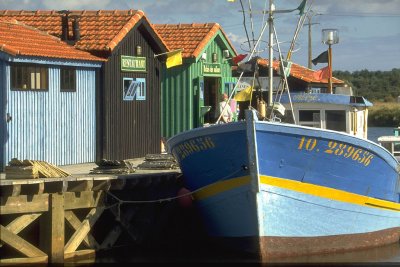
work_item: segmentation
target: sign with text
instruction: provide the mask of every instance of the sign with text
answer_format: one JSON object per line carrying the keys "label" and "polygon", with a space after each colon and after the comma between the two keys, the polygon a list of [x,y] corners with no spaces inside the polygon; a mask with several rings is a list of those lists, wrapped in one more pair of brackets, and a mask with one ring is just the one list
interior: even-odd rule
{"label": "sign with text", "polygon": [[212,76],[213,75],[220,75],[221,73],[221,65],[218,63],[203,63],[202,68],[202,72],[203,76],[206,75]]}
{"label": "sign with text", "polygon": [[128,56],[121,55],[121,71],[135,72],[146,71],[146,57],[142,57]]}

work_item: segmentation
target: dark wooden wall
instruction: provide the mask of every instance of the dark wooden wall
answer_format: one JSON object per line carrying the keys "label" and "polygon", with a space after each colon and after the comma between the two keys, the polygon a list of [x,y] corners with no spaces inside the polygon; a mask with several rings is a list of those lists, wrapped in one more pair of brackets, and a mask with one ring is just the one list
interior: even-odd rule
{"label": "dark wooden wall", "polygon": [[[102,85],[101,99],[99,111],[100,132],[101,138],[99,154],[101,158],[116,160],[120,160],[132,158],[142,157],[149,153],[160,153],[161,149],[160,141],[161,139],[161,121],[160,117],[161,77],[160,78],[162,63],[153,56],[161,51],[154,39],[154,35],[148,31],[149,26],[146,21],[137,23],[137,24],[118,45],[114,50],[103,68],[101,81]],[[128,78],[146,78],[146,101],[123,101],[123,77]],[[147,72],[121,72],[120,55],[135,56],[135,49],[138,44],[142,47],[142,56],[147,58]]]}

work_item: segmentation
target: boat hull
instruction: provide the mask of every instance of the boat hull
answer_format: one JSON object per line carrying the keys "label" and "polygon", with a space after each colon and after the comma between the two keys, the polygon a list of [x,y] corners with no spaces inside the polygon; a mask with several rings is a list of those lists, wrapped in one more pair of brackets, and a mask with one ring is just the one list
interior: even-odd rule
{"label": "boat hull", "polygon": [[399,196],[397,191],[398,179],[397,162],[388,152],[372,142],[341,133],[297,126],[247,120],[247,123],[241,122],[198,129],[177,135],[168,141],[169,150],[179,161],[187,188],[193,192],[197,205],[203,216],[204,222],[211,236],[243,251],[255,253],[263,259],[292,255],[323,253],[371,247],[395,242],[399,240],[400,213]]}

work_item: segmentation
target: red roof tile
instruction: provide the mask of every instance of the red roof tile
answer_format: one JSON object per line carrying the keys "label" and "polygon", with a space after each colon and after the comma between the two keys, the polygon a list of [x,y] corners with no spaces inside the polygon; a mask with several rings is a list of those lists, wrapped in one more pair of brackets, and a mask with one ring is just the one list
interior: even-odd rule
{"label": "red roof tile", "polygon": [[34,56],[55,58],[100,61],[104,61],[101,58],[94,56],[87,52],[76,49],[59,40],[59,39],[46,33],[29,26],[27,26],[13,19],[8,19],[0,17],[0,50],[12,55]]}
{"label": "red roof tile", "polygon": [[[77,11],[71,10],[68,17],[76,16],[79,17],[80,39],[75,45],[76,48],[88,51],[112,51],[116,46],[136,24],[141,18],[147,20],[142,10],[119,10]],[[0,10],[0,17],[13,18],[28,25],[39,29],[59,38],[61,38],[62,32],[62,17],[66,15],[56,11],[30,11]],[[72,21],[69,19],[69,37],[72,37]],[[160,37],[161,43],[166,46]],[[154,31],[157,36],[158,34],[156,31]],[[150,26],[152,25],[148,22]]]}
{"label": "red roof tile", "polygon": [[170,50],[174,50],[183,48],[182,57],[186,58],[191,57],[197,58],[200,53],[213,37],[220,31],[236,54],[237,54],[233,46],[230,42],[223,30],[218,23],[194,23],[190,24],[153,24],[154,27],[162,37],[164,41],[168,46]]}
{"label": "red roof tile", "polygon": [[[313,75],[316,71],[297,64],[296,63],[292,63],[290,74],[291,76],[299,79],[304,81],[308,83],[328,83],[328,79],[322,79],[321,81],[314,78],[314,75]],[[258,64],[262,66],[267,67],[269,66],[269,60],[265,59],[258,59]],[[344,84],[345,82],[339,79],[333,77],[332,82],[333,83],[340,84]],[[276,72],[279,68],[280,61],[274,61],[273,66],[273,68]]]}

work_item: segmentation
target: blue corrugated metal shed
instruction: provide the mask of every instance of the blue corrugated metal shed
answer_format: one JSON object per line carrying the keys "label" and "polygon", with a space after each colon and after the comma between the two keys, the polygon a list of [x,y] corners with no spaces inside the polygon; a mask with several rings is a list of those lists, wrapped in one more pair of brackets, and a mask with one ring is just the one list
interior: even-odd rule
{"label": "blue corrugated metal shed", "polygon": [[[2,84],[1,103],[4,103],[2,110],[3,115],[1,137],[2,150],[1,163],[4,168],[12,158],[42,160],[58,165],[72,164],[96,161],[96,68],[101,67],[100,63],[90,63],[80,64],[75,62],[29,59],[25,58],[21,60],[10,58],[10,61],[0,60],[0,84]],[[15,62],[27,64],[37,64],[48,67],[48,90],[41,91],[35,90],[12,90],[10,79],[11,75],[10,68]],[[62,66],[74,66],[76,70],[76,91],[68,92],[60,91],[60,68]]]}

